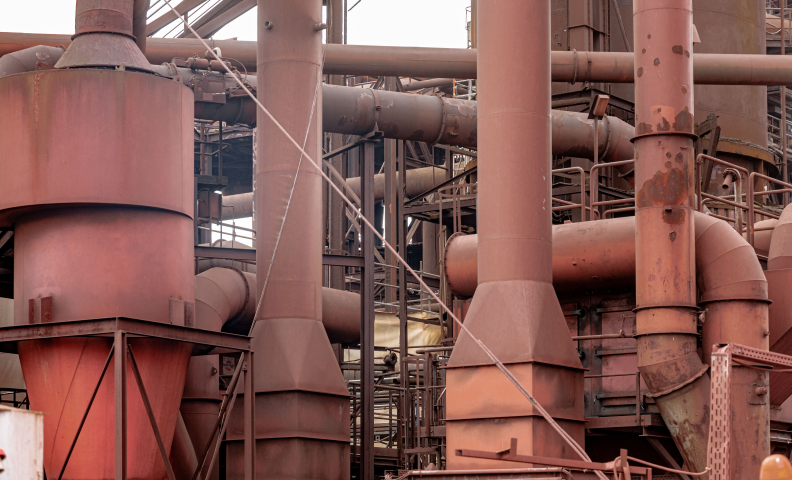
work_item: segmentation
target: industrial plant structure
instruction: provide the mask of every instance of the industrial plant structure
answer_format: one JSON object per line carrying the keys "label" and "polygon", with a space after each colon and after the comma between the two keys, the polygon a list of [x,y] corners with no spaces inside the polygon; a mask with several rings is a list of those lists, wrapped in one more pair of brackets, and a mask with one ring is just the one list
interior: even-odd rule
{"label": "industrial plant structure", "polygon": [[[44,469],[48,480],[435,479],[665,478],[758,479],[761,462],[771,454],[792,455],[792,185],[787,159],[792,131],[785,86],[792,85],[792,60],[785,59],[792,29],[788,5],[774,0],[472,0],[467,13],[468,49],[348,46],[345,0],[76,0],[75,35],[0,33],[0,353],[0,402],[44,412]],[[258,42],[213,39],[222,26],[258,5]]]}

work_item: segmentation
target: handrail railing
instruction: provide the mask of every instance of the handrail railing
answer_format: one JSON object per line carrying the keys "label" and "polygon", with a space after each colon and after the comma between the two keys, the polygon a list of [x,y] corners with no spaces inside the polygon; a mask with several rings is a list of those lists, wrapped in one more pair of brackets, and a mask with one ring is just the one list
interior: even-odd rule
{"label": "handrail railing", "polygon": [[[635,160],[633,159],[614,162],[603,163],[592,166],[589,173],[590,178],[591,210],[591,220],[594,220],[595,214],[598,219],[600,215],[597,207],[601,205],[611,205],[627,203],[636,201],[633,199],[623,199],[599,202],[598,198],[599,180],[596,172],[601,168],[612,167],[624,165],[634,164]],[[622,209],[616,209],[620,211],[629,211]]]}
{"label": "handrail railing", "polygon": [[[748,178],[748,184],[747,188],[748,192],[747,198],[748,208],[748,219],[747,223],[748,229],[748,242],[754,247],[754,230],[755,218],[754,200],[756,196],[778,193],[783,193],[786,191],[792,191],[792,184],[790,184],[756,172],[751,172]],[[756,178],[765,180],[770,183],[784,187],[782,190],[770,190],[756,193],[754,190],[754,183]],[[763,211],[762,215],[777,219],[781,217]]]}
{"label": "handrail railing", "polygon": [[[700,154],[696,157],[695,170],[695,175],[697,190],[699,194],[696,198],[696,210],[702,212],[705,204],[707,200],[717,201],[735,207],[735,217],[734,219],[710,213],[709,215],[726,221],[733,222],[737,231],[741,233],[743,229],[742,212],[745,211],[750,216],[748,207],[742,204],[742,186],[746,181],[749,176],[749,171],[745,168],[705,154]],[[703,192],[702,166],[705,159],[726,168],[725,172],[733,174],[737,172],[737,176],[734,180],[735,188],[734,202],[727,200],[728,196],[720,197]]]}
{"label": "handrail railing", "polygon": [[580,208],[581,214],[581,221],[586,221],[586,199],[585,191],[586,189],[586,173],[584,169],[580,167],[569,167],[560,169],[552,170],[551,174],[559,174],[563,173],[576,172],[581,175],[581,180],[580,184],[581,188],[581,198],[580,203],[574,203],[559,199],[552,198],[552,201],[557,202],[563,205],[552,207],[552,211],[571,210],[575,208]]}

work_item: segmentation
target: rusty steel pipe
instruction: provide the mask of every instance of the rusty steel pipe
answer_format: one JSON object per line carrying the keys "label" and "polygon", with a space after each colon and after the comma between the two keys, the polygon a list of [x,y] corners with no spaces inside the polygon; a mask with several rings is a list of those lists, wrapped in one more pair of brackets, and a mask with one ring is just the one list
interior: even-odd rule
{"label": "rusty steel pipe", "polygon": [[[256,445],[256,478],[277,478],[287,474],[292,478],[313,478],[321,470],[323,479],[349,479],[349,393],[322,324],[322,180],[319,174],[275,125],[259,111],[256,184],[257,235],[256,240],[257,298],[261,297],[261,306],[253,331],[253,347],[256,351],[254,373],[256,403],[267,406],[257,410],[255,431]],[[268,88],[258,90],[258,98],[291,136],[302,144],[315,162],[321,159],[321,97],[314,103],[315,94],[321,95],[322,33],[313,27],[322,22],[322,0],[271,0],[258,3],[258,80]],[[227,433],[227,474],[229,478],[244,478],[241,412],[232,413]],[[272,256],[277,241],[277,256]],[[284,212],[289,200],[288,216]]]}
{"label": "rusty steel pipe", "polygon": [[[782,274],[775,286],[780,292],[769,297],[781,305],[773,318],[775,323],[769,324],[768,301],[768,280],[772,280],[771,271],[763,272],[752,247],[728,224],[704,213],[694,212],[695,238],[695,258],[701,310],[705,311],[702,345],[739,343],[766,350],[771,342],[792,345],[792,340],[779,341],[792,327],[792,318],[785,309],[790,270],[778,269]],[[553,285],[560,292],[621,288],[635,283],[636,262],[635,251],[635,217],[553,226]],[[477,235],[457,235],[449,239],[444,257],[446,279],[456,295],[472,296],[477,286]],[[769,417],[767,405],[752,405],[745,402],[743,387],[735,389],[734,406],[742,416],[751,420],[743,423],[736,440],[741,463],[752,464],[751,452],[762,448],[762,426]],[[751,384],[767,385],[767,377],[748,369],[734,369],[736,385]],[[771,388],[771,393],[779,403],[792,393],[788,374],[773,374],[777,393]],[[792,258],[792,247],[783,254],[784,233],[779,233],[774,258]],[[705,364],[709,362],[711,350],[704,349]],[[792,225],[792,208],[787,218]]]}
{"label": "rusty steel pipe", "polygon": [[636,202],[636,329],[639,369],[684,460],[692,471],[703,471],[707,466],[710,384],[707,369],[697,354],[697,326],[694,206],[693,83],[692,0],[637,0],[633,3],[634,15],[636,137],[634,141],[636,157],[635,168]]}
{"label": "rusty steel pipe", "polygon": [[[792,207],[786,206],[775,226],[770,243],[769,249],[766,275],[769,285],[770,298],[773,302],[769,307],[770,315],[769,340],[770,350],[787,355],[792,354],[792,308],[790,308],[790,285],[792,285]],[[774,405],[780,405],[792,395],[792,375],[781,373],[771,373],[770,378],[770,402]],[[761,237],[757,231],[755,243]]]}
{"label": "rusty steel pipe", "polygon": [[147,15],[150,5],[150,0],[133,0],[132,34],[140,51],[144,54],[146,53],[147,35],[146,37]]}
{"label": "rusty steel pipe", "polygon": [[[466,147],[477,147],[477,102],[471,101],[329,85],[322,87],[323,109],[323,128],[325,132],[353,135],[364,135],[378,127],[386,138],[391,138]],[[634,128],[617,117],[604,117],[602,122],[598,122],[598,135],[594,136],[594,122],[581,113],[553,110],[552,155],[582,158],[594,158],[594,138],[599,146],[598,157],[603,162],[624,160],[633,158],[633,148],[630,140],[634,134]],[[252,125],[256,123],[257,110],[254,102],[246,96],[227,95],[225,103],[195,102],[195,118]],[[157,73],[164,76],[180,75],[184,84],[193,89],[198,88],[192,78],[199,73],[204,78],[224,84],[222,91],[236,90],[236,82],[217,72],[163,66],[151,67]],[[35,62],[28,61],[23,65],[13,62],[15,74],[22,67],[31,72],[35,67]],[[255,87],[257,83],[257,76],[247,76],[246,81]],[[58,50],[49,52],[57,62]],[[3,61],[0,57],[0,78],[2,74]],[[377,186],[382,187],[381,177]],[[49,47],[37,46],[39,50]],[[27,55],[38,54],[38,50]],[[410,184],[408,173],[408,189]]]}
{"label": "rusty steel pipe", "polygon": [[[467,49],[369,46],[328,44],[323,73],[335,75],[359,75],[473,79],[477,77],[477,49]],[[757,54],[718,54],[692,53],[694,61],[694,80],[697,85],[747,85],[768,86],[792,84],[792,58]],[[552,51],[552,75],[553,82],[579,82],[634,83],[634,56],[625,52],[584,52]],[[168,62],[177,57],[187,58],[196,54],[202,55],[206,48],[196,39],[147,38],[146,57],[153,66]],[[0,56],[37,45],[68,46],[71,42],[70,35],[0,32]],[[225,56],[239,60],[249,72],[256,72],[256,41],[213,40],[213,44],[221,49]]]}
{"label": "rusty steel pipe", "polygon": [[[464,322],[467,328],[497,356],[522,382],[532,386],[532,392],[557,423],[582,445],[584,440],[583,383],[581,365],[552,285],[551,197],[550,193],[552,116],[550,112],[550,1],[528,2],[521,0],[478,0],[478,45],[482,55],[478,66],[479,154],[478,179],[479,284]],[[465,448],[486,450],[493,445],[504,445],[513,437],[520,438],[527,454],[538,452],[545,456],[575,458],[575,453],[509,382],[465,331],[461,333],[447,365],[447,451]],[[508,468],[509,463],[448,455],[447,469]]]}
{"label": "rusty steel pipe", "polygon": [[[212,267],[196,276],[196,323],[197,327],[238,334],[248,334],[255,310],[254,297],[256,290],[256,281],[255,268],[249,272],[233,267]],[[358,293],[322,287],[322,323],[331,343],[358,343],[360,332],[360,297]]]}
{"label": "rusty steel pipe", "polygon": [[[57,68],[92,67],[107,67],[124,65],[126,69],[145,71],[151,71],[151,66],[141,49],[135,44],[133,29],[134,8],[142,9],[143,0],[118,1],[114,0],[76,0],[75,33],[70,42],[65,43],[59,42],[67,48],[56,65]],[[145,11],[141,14],[145,17]]]}

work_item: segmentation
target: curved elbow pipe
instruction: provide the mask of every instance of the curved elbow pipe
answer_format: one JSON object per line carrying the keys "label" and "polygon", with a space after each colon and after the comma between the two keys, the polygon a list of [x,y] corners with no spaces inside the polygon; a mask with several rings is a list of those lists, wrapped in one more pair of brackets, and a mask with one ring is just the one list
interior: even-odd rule
{"label": "curved elbow pipe", "polygon": [[[635,281],[635,217],[613,219],[553,226],[553,284],[558,291],[593,290],[633,285]],[[767,283],[752,247],[731,227],[716,218],[697,212],[694,214],[696,229],[696,257],[699,287],[703,302],[743,300],[767,301]],[[454,235],[447,241],[444,258],[446,278],[454,293],[463,297],[473,296],[477,285],[477,235]]]}
{"label": "curved elbow pipe", "polygon": [[[770,298],[774,301],[769,307],[770,315],[769,342],[771,351],[788,355],[792,354],[792,298],[790,288],[792,284],[792,209],[788,205],[782,213],[774,229],[769,248],[766,276],[769,283]],[[770,402],[774,405],[781,405],[792,393],[792,376],[788,373],[770,373]]]}
{"label": "curved elbow pipe", "polygon": [[62,48],[39,45],[4,55],[0,59],[0,77],[27,72],[35,70],[38,63],[53,67],[64,52]]}
{"label": "curved elbow pipe", "polygon": [[[233,267],[214,267],[196,276],[196,327],[244,335],[248,334],[256,310],[256,273],[245,272]],[[322,321],[331,343],[358,343],[360,338],[360,296],[355,293],[322,287]]]}
{"label": "curved elbow pipe", "polygon": [[[768,285],[753,248],[729,224],[705,214],[694,212],[696,267],[701,309],[705,311],[702,338],[704,361],[709,362],[713,344],[736,343],[768,350]],[[553,226],[553,281],[555,289],[580,291],[634,285],[636,268],[635,245],[635,217]],[[662,351],[655,359],[657,363],[643,366],[642,377],[674,385],[655,397],[657,402],[666,402],[666,409],[661,411],[675,438],[684,443],[689,454],[699,455],[706,450],[707,431],[703,427],[707,422],[709,380],[694,347],[693,352],[681,352],[673,348],[672,335],[660,334],[653,339]],[[736,445],[732,452],[740,452],[737,462],[750,462],[752,457],[762,458],[769,421],[769,407],[766,403],[755,405],[744,402],[732,402],[735,413],[733,441]],[[447,243],[444,262],[446,277],[453,291],[463,296],[471,296],[476,289],[477,269],[477,235],[454,236]],[[792,208],[779,223],[782,232],[779,241],[773,236],[773,264],[788,268],[792,265]],[[767,373],[736,367],[733,371],[733,391],[743,392],[767,384]],[[779,388],[770,388],[772,404],[775,390],[788,396],[792,391],[792,377]],[[673,329],[673,325],[661,325],[662,319],[658,318],[657,328]],[[675,407],[681,404],[687,406],[682,409]]]}

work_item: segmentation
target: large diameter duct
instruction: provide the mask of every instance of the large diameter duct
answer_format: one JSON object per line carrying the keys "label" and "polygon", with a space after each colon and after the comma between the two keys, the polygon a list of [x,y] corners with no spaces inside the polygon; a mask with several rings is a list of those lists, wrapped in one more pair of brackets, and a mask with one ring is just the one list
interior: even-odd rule
{"label": "large diameter duct", "polygon": [[[237,334],[245,334],[249,331],[255,310],[256,275],[233,267],[209,268],[196,276],[196,322],[199,328],[203,328]],[[360,332],[360,297],[357,293],[322,287],[322,322],[331,343],[358,343]]]}
{"label": "large diameter duct", "polygon": [[[694,20],[701,42],[694,45],[695,54],[733,54],[772,57],[765,55],[765,3],[757,1],[733,0],[693,0]],[[705,120],[709,114],[717,115],[722,136],[739,138],[763,147],[767,147],[767,92],[764,86],[731,85],[727,86],[705,85],[696,77],[696,58],[694,54],[694,91],[695,105],[694,122],[699,123]]]}
{"label": "large diameter duct", "polygon": [[11,53],[0,57],[0,77],[14,74],[27,72],[35,70],[38,64],[53,67],[64,51],[60,48],[41,45]]}
{"label": "large diameter duct", "polygon": [[[700,307],[704,312],[702,331],[702,350],[704,363],[709,365],[713,344],[736,343],[767,351],[769,347],[768,288],[766,279],[752,247],[727,223],[709,216],[698,214],[695,219],[697,284],[701,293]],[[730,382],[730,404],[732,419],[730,438],[730,466],[731,478],[756,479],[763,459],[770,454],[770,406],[766,392],[769,385],[768,372],[737,365],[732,367]],[[709,248],[701,248],[699,244],[705,244]]]}
{"label": "large diameter duct", "polygon": [[[600,221],[553,225],[552,268],[553,286],[557,292],[588,291],[632,286],[635,282],[635,227],[634,216]],[[478,235],[455,234],[447,242],[444,255],[444,273],[453,292],[458,296],[472,297],[478,285]]]}
{"label": "large diameter duct", "polygon": [[[195,320],[197,328],[245,335],[249,332],[255,311],[256,277],[254,273],[245,272],[233,267],[209,268],[195,277]],[[180,444],[178,452],[171,454],[186,468],[192,465],[188,452],[201,452],[211,437],[220,404],[217,373],[219,368],[217,355],[191,357],[180,408],[185,435],[180,439],[180,443],[190,442],[189,448]],[[322,287],[322,300],[323,324],[332,343],[358,343],[360,336],[360,298],[358,294]],[[180,471],[174,466],[175,474],[190,479],[195,467]],[[216,462],[209,478],[218,478],[220,465]],[[204,466],[201,478],[205,478],[209,468],[208,461]],[[177,425],[174,449],[181,427]]]}
{"label": "large diameter duct", "polygon": [[707,369],[697,354],[697,320],[693,210],[695,153],[693,142],[693,66],[690,54],[692,50],[692,0],[634,0],[635,95],[636,127],[635,149],[636,223],[636,332],[638,347],[638,368],[652,395],[681,454],[692,472],[706,469],[709,416],[710,385]]}
{"label": "large diameter duct", "polygon": [[[21,73],[0,79],[0,146],[5,154],[0,159],[0,225],[15,229],[15,323],[19,325],[101,318],[126,317],[171,324],[171,309],[189,308],[194,299],[192,229],[192,93],[182,85],[151,75],[129,71],[133,64],[127,64],[127,70],[79,68]],[[18,350],[32,409],[46,412],[44,466],[49,478],[58,476],[113,340],[78,337],[24,342]],[[77,5],[77,37],[59,61],[72,65],[118,64],[142,56],[131,38],[131,3],[78,0]],[[191,345],[157,339],[130,339],[166,449],[171,448]],[[63,478],[93,480],[114,478],[114,412],[113,375],[105,375]],[[134,377],[128,376],[128,424],[127,447],[130,458],[152,460],[128,462],[128,478],[159,480],[166,474]],[[103,48],[120,44],[126,52],[113,60]],[[118,13],[120,23],[102,22],[101,17]],[[91,19],[104,25],[102,33],[91,30]]]}
{"label": "large diameter duct", "polygon": [[[464,324],[528,387],[554,420],[582,445],[584,440],[583,381],[581,366],[552,285],[550,196],[551,158],[550,71],[550,2],[480,0],[478,4],[478,38],[481,55],[478,71],[479,125],[478,210],[480,282]],[[484,450],[509,443],[509,438],[518,437],[522,454],[574,458],[573,451],[470,338],[462,332],[449,361],[447,373],[447,451],[465,448]],[[510,468],[510,463],[448,455],[448,469]]]}
{"label": "large diameter duct", "polygon": [[[752,247],[727,223],[702,213],[694,212],[695,240],[695,259],[700,297],[699,307],[705,314],[702,335],[703,350],[705,363],[709,363],[712,344],[737,343],[764,350],[768,349],[768,327],[771,338],[789,330],[792,323],[768,325],[768,283]],[[635,247],[635,217],[553,226],[553,283],[557,291],[598,290],[623,287],[635,283],[636,264]],[[733,468],[752,478],[769,444],[769,406],[759,395],[746,395],[767,384],[766,372],[734,367],[732,385],[732,405],[735,412],[732,435],[735,452],[739,452],[733,462]],[[471,296],[476,290],[478,235],[454,235],[449,240],[444,258],[446,277],[455,294]],[[780,398],[782,388],[786,399],[790,392],[789,384],[778,384]],[[775,241],[778,258],[783,256],[783,240]],[[771,297],[783,302],[784,292]],[[774,394],[776,383],[771,383],[771,399]],[[787,247],[785,255],[792,257],[789,253],[792,249]],[[792,222],[791,208],[787,220]],[[779,282],[778,287],[785,289],[786,285]]]}
{"label": "large diameter duct", "polygon": [[[332,75],[355,75],[452,78],[472,79],[477,77],[477,49],[467,49],[367,46],[330,44],[325,46],[327,51],[323,72]],[[694,78],[696,85],[792,85],[792,57],[740,54],[717,54],[697,53],[692,55],[694,60]],[[623,52],[590,52],[552,51],[551,73],[553,82],[578,82],[633,83],[635,74],[633,54]],[[195,39],[147,38],[146,57],[153,66],[172,61],[175,56],[185,58],[195,55],[204,55],[205,47]],[[71,36],[52,34],[0,33],[0,56],[37,45],[55,46],[60,45],[68,46],[71,42]],[[220,48],[225,56],[240,61],[248,72],[256,71],[256,41],[213,40],[213,45]]]}
{"label": "large diameter duct", "polygon": [[[787,355],[792,354],[792,312],[790,290],[792,283],[792,209],[788,205],[784,210],[774,230],[769,249],[767,269],[765,273],[769,284],[770,298],[774,301],[770,306],[769,344],[772,351]],[[781,405],[792,393],[792,375],[785,373],[771,373],[770,378],[770,402],[774,405]]]}
{"label": "large diameter duct", "polygon": [[[377,128],[388,138],[444,144],[465,147],[477,147],[477,102],[468,100],[330,85],[322,85],[323,109],[323,128],[324,132],[363,136]],[[552,155],[585,158],[594,158],[594,122],[583,113],[553,110]],[[606,116],[598,125],[598,158],[603,162],[633,159],[633,149],[630,140],[634,134],[634,128],[619,118]],[[250,97],[229,95],[223,103],[195,101],[195,118],[252,125],[256,123],[257,108]],[[0,76],[34,70],[37,61],[53,63],[60,58],[61,50],[50,47],[38,46],[0,58]],[[236,82],[219,72],[175,68],[184,83],[193,89],[220,84],[222,91],[236,90]],[[151,68],[162,76],[173,76],[172,67],[159,66]],[[247,76],[245,80],[255,88],[257,84],[257,77]],[[193,79],[198,72],[204,80],[198,86]]]}
{"label": "large diameter duct", "polygon": [[[277,127],[260,112],[258,119],[258,150],[256,204],[261,215],[257,217],[257,298],[264,293],[259,316],[253,331],[253,347],[256,352],[254,374],[257,409],[256,422],[256,478],[318,478],[347,480],[349,476],[349,393],[322,324],[322,236],[321,232],[322,180],[319,174]],[[315,162],[321,159],[320,138],[321,98],[317,99],[313,116],[311,112],[321,78],[322,32],[314,27],[322,23],[322,0],[272,0],[258,4],[258,75],[260,83],[268,87],[258,91],[258,98],[291,136],[301,143],[307,138],[305,149]],[[227,479],[243,478],[243,451],[240,432],[232,425],[229,430]],[[273,262],[273,251],[277,241],[279,246]],[[286,217],[285,208],[290,197],[290,206]]]}

